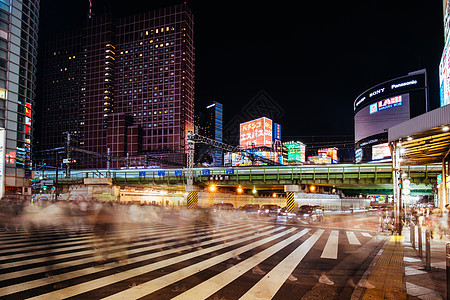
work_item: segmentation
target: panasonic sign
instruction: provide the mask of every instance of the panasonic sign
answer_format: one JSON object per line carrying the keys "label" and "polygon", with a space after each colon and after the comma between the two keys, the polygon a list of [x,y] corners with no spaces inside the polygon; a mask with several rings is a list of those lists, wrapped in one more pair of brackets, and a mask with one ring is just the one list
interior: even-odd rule
{"label": "panasonic sign", "polygon": [[391,85],[391,89],[401,88],[402,87],[406,86],[413,85],[417,84],[417,80],[413,80],[409,81],[397,84],[393,84]]}

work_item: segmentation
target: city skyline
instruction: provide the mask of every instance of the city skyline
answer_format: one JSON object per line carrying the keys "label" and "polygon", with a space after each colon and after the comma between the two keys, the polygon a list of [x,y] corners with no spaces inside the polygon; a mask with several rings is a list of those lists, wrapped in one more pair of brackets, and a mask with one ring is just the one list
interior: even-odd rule
{"label": "city skyline", "polygon": [[[308,4],[293,10],[288,5],[282,6],[252,2],[238,5],[234,2],[228,2],[222,5],[203,4],[196,1],[188,1],[196,23],[194,36],[196,48],[196,106],[202,107],[213,101],[221,101],[224,105],[224,126],[263,89],[286,113],[281,120],[273,120],[282,123],[284,140],[290,140],[299,137],[353,135],[352,105],[355,98],[369,87],[418,69],[426,68],[428,73],[431,108],[437,107],[439,102],[438,69],[443,46],[442,4],[438,3],[421,4],[402,1],[392,4],[388,0],[370,4],[355,2],[342,4],[324,3],[324,5]],[[64,23],[57,13],[65,9],[74,11],[63,20],[79,19],[72,14],[87,14],[88,4],[65,2],[50,7],[42,3],[42,23],[41,32],[44,36],[58,28],[70,28],[70,22]],[[127,7],[120,6],[118,1],[96,1],[92,10],[102,12],[110,9],[119,13],[128,13],[138,9],[151,9],[178,3],[180,1],[157,1],[150,4],[139,4],[132,1]],[[44,17],[50,13],[57,17],[48,20]]]}
{"label": "city skyline", "polygon": [[[113,167],[121,167],[130,165],[129,157],[134,157],[131,161],[148,159],[146,154],[157,155],[165,153],[173,153],[169,160],[180,164],[183,160],[181,156],[186,147],[186,132],[194,129],[194,73],[195,59],[192,33],[194,25],[191,12],[186,5],[177,5],[119,18],[110,14],[93,16],[81,27],[69,33],[60,34],[44,40],[41,50],[42,64],[40,82],[41,89],[37,95],[37,101],[40,105],[40,124],[36,143],[38,150],[52,149],[66,143],[65,131],[73,136],[71,140],[74,146],[90,153],[110,154],[114,158],[111,162]],[[80,163],[85,167],[96,167],[107,163],[102,159],[91,159],[87,157]],[[72,153],[73,157],[79,157],[77,153]]]}

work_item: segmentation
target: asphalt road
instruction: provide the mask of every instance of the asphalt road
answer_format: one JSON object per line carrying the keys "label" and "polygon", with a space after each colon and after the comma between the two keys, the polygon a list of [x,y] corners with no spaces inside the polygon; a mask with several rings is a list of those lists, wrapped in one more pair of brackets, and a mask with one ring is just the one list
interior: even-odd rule
{"label": "asphalt road", "polygon": [[123,224],[110,229],[106,234],[94,233],[87,227],[77,233],[74,229],[42,228],[29,234],[22,232],[0,232],[0,298],[5,299],[102,299],[275,299],[349,299],[362,276],[387,238],[377,234],[377,215],[362,213],[353,215],[326,215],[324,223],[285,225],[280,219],[276,222],[265,219],[254,219],[246,220],[226,218],[212,224],[197,222],[193,224],[179,224],[172,222],[149,224]]}

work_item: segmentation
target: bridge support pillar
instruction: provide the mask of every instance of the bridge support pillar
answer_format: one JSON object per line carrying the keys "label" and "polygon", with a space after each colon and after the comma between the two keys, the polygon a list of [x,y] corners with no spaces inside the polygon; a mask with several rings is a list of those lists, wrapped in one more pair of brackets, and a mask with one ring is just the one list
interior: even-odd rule
{"label": "bridge support pillar", "polygon": [[115,201],[119,200],[119,196],[120,186],[115,186],[113,183],[111,178],[84,178],[84,184],[87,188],[88,191],[87,196],[88,199],[94,199],[102,201]]}
{"label": "bridge support pillar", "polygon": [[196,191],[189,191],[187,197],[187,205],[188,209],[193,209],[197,207],[198,205],[198,192]]}
{"label": "bridge support pillar", "polygon": [[286,185],[285,184],[284,189],[286,193],[286,208],[288,212],[290,212],[294,211],[295,207],[295,202],[294,197],[296,192],[299,192],[300,188],[298,185]]}
{"label": "bridge support pillar", "polygon": [[197,207],[198,205],[198,187],[193,185],[187,185],[186,188],[186,192],[188,192],[187,198],[186,200],[188,209],[193,209]]}

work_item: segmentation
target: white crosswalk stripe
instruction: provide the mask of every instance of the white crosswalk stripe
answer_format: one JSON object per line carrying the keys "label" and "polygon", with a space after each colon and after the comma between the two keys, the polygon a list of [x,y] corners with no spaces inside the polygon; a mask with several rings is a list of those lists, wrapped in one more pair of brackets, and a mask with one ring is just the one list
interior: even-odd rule
{"label": "white crosswalk stripe", "polygon": [[348,231],[346,231],[346,233],[348,240],[349,244],[354,245],[361,245],[360,241],[359,241],[354,232]]}
{"label": "white crosswalk stripe", "polygon": [[281,262],[270,272],[266,275],[245,294],[240,299],[246,299],[250,300],[258,298],[271,299],[294,270],[298,263],[300,262],[321,236],[324,230],[318,230]]}
{"label": "white crosswalk stripe", "polygon": [[362,235],[366,237],[370,237],[371,239],[372,235],[369,233],[365,232],[361,232],[361,236]]}
{"label": "white crosswalk stripe", "polygon": [[204,299],[208,297],[218,290],[225,282],[229,283],[256,266],[263,261],[287,245],[293,242],[307,233],[310,229],[305,229],[300,232],[286,239],[281,243],[279,243],[267,249],[237,265],[202,283],[190,290],[173,299],[192,299],[196,297]]}
{"label": "white crosswalk stripe", "polygon": [[339,231],[337,230],[332,230],[326,244],[321,256],[321,258],[336,259],[337,259],[338,255],[338,251]]}
{"label": "white crosswalk stripe", "polygon": [[[51,232],[42,232],[39,237],[27,236],[22,233],[0,233],[0,264],[2,271],[0,275],[0,297],[39,299],[60,299],[74,297],[89,298],[91,294],[100,291],[108,291],[103,294],[105,299],[133,299],[147,296],[167,288],[175,286],[180,282],[212,268],[211,276],[176,292],[173,299],[204,299],[211,297],[260,265],[264,265],[276,258],[275,262],[265,274],[261,273],[253,276],[261,276],[258,281],[241,294],[241,299],[272,298],[283,286],[290,276],[306,258],[337,260],[342,242],[353,246],[363,244],[372,238],[371,233],[331,229],[310,228],[262,223],[252,223],[250,230],[248,223],[232,223],[218,227],[200,227],[187,226],[180,228],[162,225],[141,227],[137,230],[122,228],[116,237],[122,242],[108,245],[108,260],[99,266],[95,265],[99,253],[94,250],[93,246],[102,247],[109,242],[87,232],[77,236],[67,237],[56,236]],[[116,264],[115,259],[122,258],[124,252],[128,258]],[[165,273],[157,273],[164,268]],[[339,239],[341,232],[344,238]]]}

